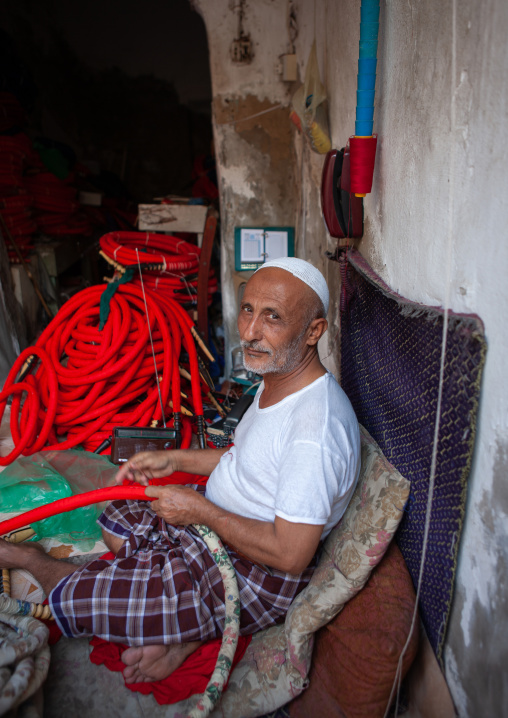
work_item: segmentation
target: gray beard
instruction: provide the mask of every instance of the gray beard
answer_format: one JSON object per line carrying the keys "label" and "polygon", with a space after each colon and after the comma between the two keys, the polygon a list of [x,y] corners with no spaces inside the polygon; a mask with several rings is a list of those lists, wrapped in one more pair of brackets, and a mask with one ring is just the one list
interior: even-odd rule
{"label": "gray beard", "polygon": [[263,351],[267,354],[265,359],[258,359],[251,363],[244,350],[243,355],[243,362],[244,366],[247,370],[260,375],[271,374],[286,374],[296,369],[302,358],[301,343],[302,338],[306,330],[306,326],[300,334],[285,347],[275,352],[264,347],[258,342],[254,341],[250,342],[242,340],[241,345],[243,349],[249,348],[259,351]]}

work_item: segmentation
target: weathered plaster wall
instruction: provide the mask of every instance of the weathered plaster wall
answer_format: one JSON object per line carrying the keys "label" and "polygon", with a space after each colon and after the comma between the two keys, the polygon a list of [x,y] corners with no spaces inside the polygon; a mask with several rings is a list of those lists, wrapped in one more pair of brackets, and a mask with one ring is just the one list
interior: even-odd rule
{"label": "weathered plaster wall", "polygon": [[[366,227],[360,250],[392,288],[413,300],[450,307],[457,312],[475,312],[483,319],[489,346],[482,391],[475,457],[469,483],[468,504],[460,551],[455,595],[445,652],[446,677],[460,716],[505,715],[508,702],[508,675],[503,668],[508,652],[507,558],[508,508],[507,470],[508,452],[508,387],[504,377],[504,358],[508,349],[505,320],[508,304],[505,276],[508,265],[507,224],[508,148],[503,139],[508,117],[508,93],[506,89],[508,6],[504,0],[449,2],[404,3],[387,0],[382,2],[375,121],[379,142],[373,191],[365,201]],[[342,146],[354,129],[359,0],[316,3],[315,25],[330,102],[330,119],[334,146]],[[313,8],[302,0],[296,4],[299,24],[307,28],[297,40],[297,52],[303,61],[313,35]]]}
{"label": "weathered plaster wall", "polygon": [[[358,248],[392,288],[411,299],[478,314],[484,322],[489,347],[483,383],[475,456],[469,484],[468,502],[459,558],[455,597],[445,651],[446,675],[459,716],[508,715],[508,674],[504,668],[508,651],[507,561],[508,557],[508,384],[504,373],[508,348],[506,271],[508,267],[507,144],[504,139],[507,124],[508,6],[505,0],[460,0],[416,2],[382,0],[375,124],[379,140],[373,191],[366,199],[365,235]],[[265,127],[262,115],[242,136],[235,125],[219,125],[218,108],[224,108],[228,101],[254,112],[268,103],[288,103],[293,88],[286,88],[274,72],[278,55],[287,51],[286,0],[261,0],[247,4],[246,27],[255,42],[256,60],[248,67],[234,67],[228,59],[229,46],[236,32],[236,21],[227,0],[197,3],[206,23],[210,46],[223,221],[223,281],[227,323],[233,325],[236,306],[232,277],[232,227],[259,217],[297,226],[297,253],[323,266],[334,288],[337,270],[323,259],[323,250],[334,247],[323,228],[319,203],[321,160],[297,136],[285,155],[293,160],[290,167],[273,166],[268,135],[277,130]],[[360,0],[294,0],[299,32],[296,46],[301,78],[314,35],[323,79],[328,91],[333,146],[342,147],[354,130],[356,75]],[[294,176],[291,191],[283,184]]]}
{"label": "weathered plaster wall", "polygon": [[[238,19],[229,0],[218,0],[212,3],[194,0],[194,4],[205,20],[209,42],[213,97],[213,120],[221,198],[223,308],[226,328],[226,360],[230,366],[230,351],[238,342],[236,327],[238,288],[251,274],[246,272],[238,273],[234,270],[233,236],[235,226],[296,226],[296,255],[311,258],[321,269],[325,267],[324,250],[333,248],[333,243],[329,243],[319,214],[311,211],[309,205],[319,205],[318,192],[322,158],[310,156],[308,148],[295,138],[295,132],[288,120],[293,84],[283,82],[278,68],[280,55],[288,51],[287,2],[264,0],[246,5],[244,30],[250,34],[255,57],[250,65],[234,65],[230,58],[230,45],[237,35]],[[326,355],[330,353],[325,341],[322,352]],[[333,338],[336,333],[336,327],[327,334]],[[302,187],[311,188],[310,194],[303,192]],[[304,241],[303,236],[312,237],[312,241]]]}

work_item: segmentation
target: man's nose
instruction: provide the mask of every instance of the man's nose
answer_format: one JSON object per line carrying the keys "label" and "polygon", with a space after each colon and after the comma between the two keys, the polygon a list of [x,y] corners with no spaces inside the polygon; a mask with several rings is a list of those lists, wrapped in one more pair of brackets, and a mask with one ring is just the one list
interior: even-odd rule
{"label": "man's nose", "polygon": [[247,341],[261,340],[262,336],[262,329],[261,324],[260,317],[253,315],[251,315],[247,320],[242,323],[240,330],[241,334],[241,338]]}

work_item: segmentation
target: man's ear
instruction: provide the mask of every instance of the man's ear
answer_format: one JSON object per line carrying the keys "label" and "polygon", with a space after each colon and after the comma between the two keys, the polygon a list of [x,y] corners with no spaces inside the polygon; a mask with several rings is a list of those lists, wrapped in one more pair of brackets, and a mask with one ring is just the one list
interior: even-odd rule
{"label": "man's ear", "polygon": [[311,346],[315,346],[326,331],[328,327],[328,321],[324,318],[317,318],[312,320],[308,328],[307,332],[307,345]]}

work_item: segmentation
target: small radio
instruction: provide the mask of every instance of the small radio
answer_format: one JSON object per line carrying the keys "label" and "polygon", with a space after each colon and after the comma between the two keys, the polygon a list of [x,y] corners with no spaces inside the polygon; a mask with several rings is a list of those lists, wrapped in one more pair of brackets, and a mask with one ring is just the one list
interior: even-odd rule
{"label": "small radio", "polygon": [[111,461],[115,464],[120,464],[125,462],[135,454],[144,451],[158,451],[179,448],[175,429],[167,428],[116,427],[115,426],[111,440]]}

